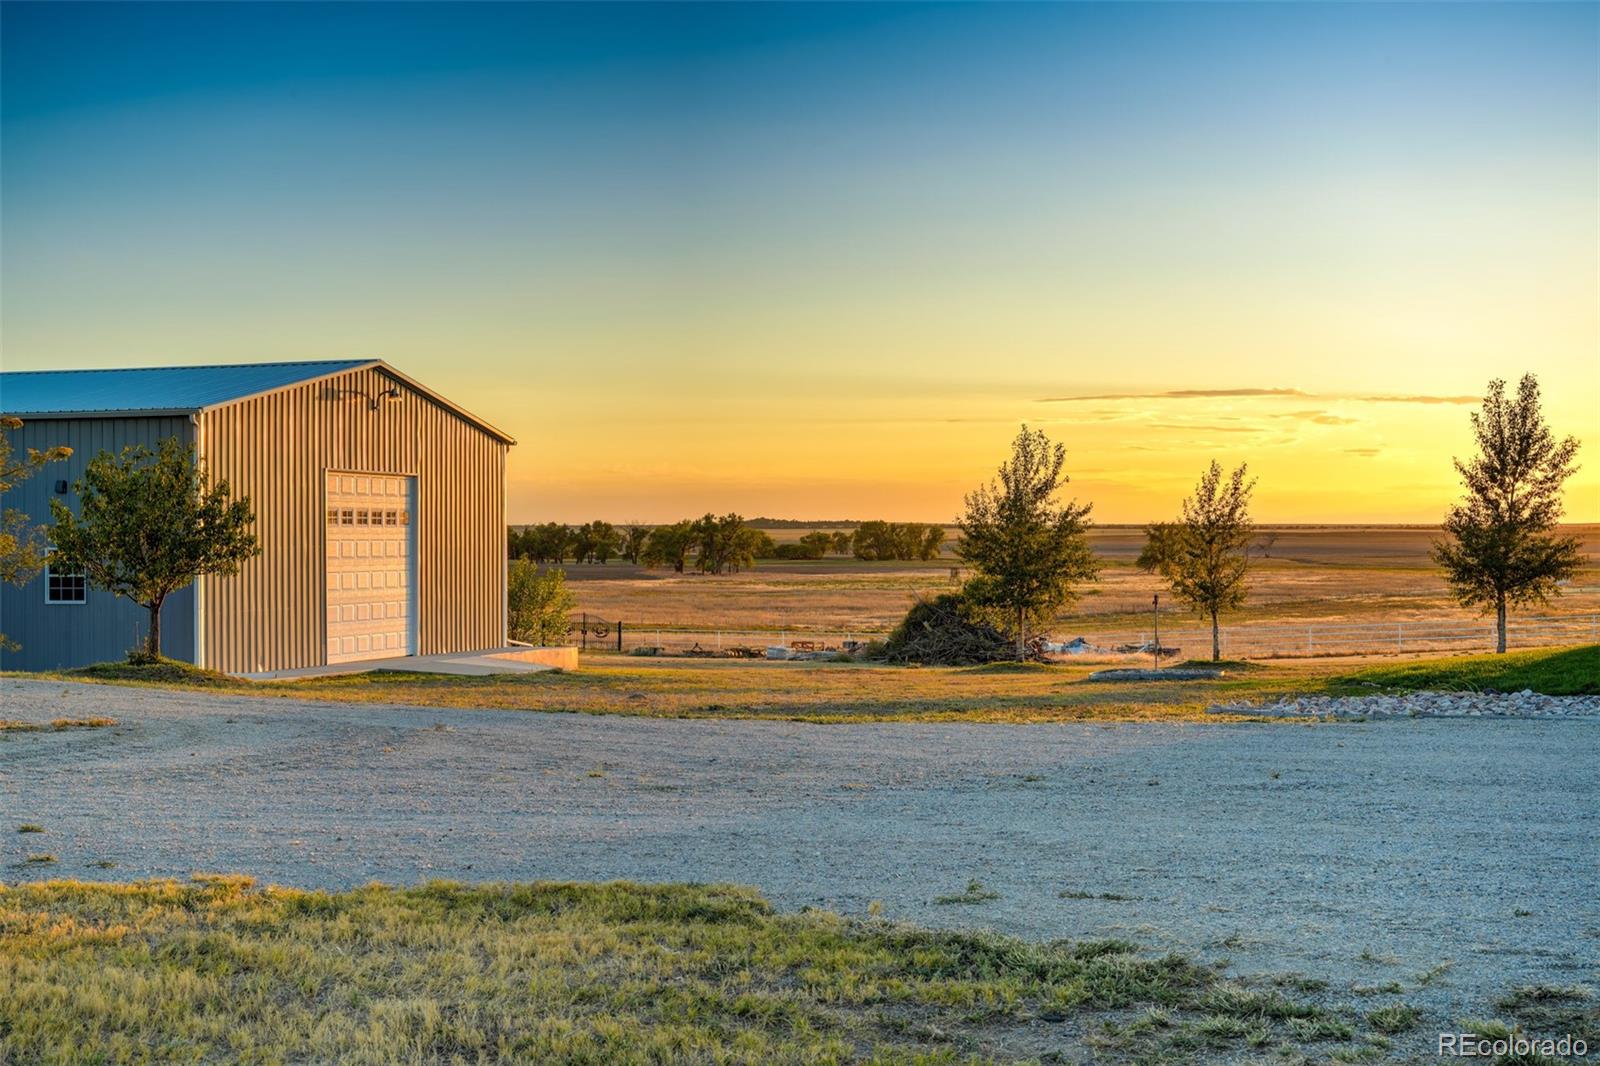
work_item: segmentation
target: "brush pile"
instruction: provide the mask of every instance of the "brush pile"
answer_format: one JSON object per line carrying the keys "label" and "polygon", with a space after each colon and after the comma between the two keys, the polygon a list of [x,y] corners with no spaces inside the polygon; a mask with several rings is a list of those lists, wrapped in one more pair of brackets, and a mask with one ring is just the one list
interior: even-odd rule
{"label": "brush pile", "polygon": [[974,665],[1015,659],[1015,644],[1000,630],[973,614],[968,605],[959,594],[949,593],[918,601],[887,639],[882,657],[889,662],[935,665]]}

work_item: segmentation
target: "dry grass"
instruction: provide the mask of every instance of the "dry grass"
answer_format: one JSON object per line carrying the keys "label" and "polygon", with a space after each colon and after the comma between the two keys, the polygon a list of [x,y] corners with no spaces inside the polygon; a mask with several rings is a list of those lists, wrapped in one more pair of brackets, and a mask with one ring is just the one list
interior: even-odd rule
{"label": "dry grass", "polygon": [[117,725],[117,719],[103,716],[95,716],[86,718],[55,718],[47,726],[42,723],[11,719],[0,719],[0,732],[33,732],[42,731],[47,728],[59,731],[84,728],[101,728]]}
{"label": "dry grass", "polygon": [[[286,682],[234,681],[224,687],[209,679],[192,687],[252,696],[481,709],[702,718],[756,717],[830,723],[894,720],[926,721],[1029,722],[1088,720],[1217,720],[1204,711],[1218,702],[1324,689],[1339,667],[1326,662],[1273,666],[1214,681],[1089,683],[1083,679],[1098,666],[1091,663],[935,668],[820,662],[791,663],[605,657],[588,659],[580,672],[471,677],[381,672]],[[49,675],[112,684],[143,684],[123,672],[110,679],[89,675]],[[159,687],[185,687],[162,680]]]}
{"label": "dry grass", "polygon": [[71,718],[65,717],[53,719],[50,727],[55,730],[60,730],[86,728],[103,728],[117,725],[117,719],[105,716],[93,716],[85,718]]}
{"label": "dry grass", "polygon": [[[1600,652],[1592,647],[1421,661],[1400,670],[1351,672],[1356,663],[1333,660],[1286,661],[1252,665],[1216,680],[1087,682],[1097,664],[1080,662],[945,668],[823,662],[785,662],[594,657],[578,672],[473,677],[379,672],[286,682],[218,681],[210,675],[190,686],[157,680],[157,687],[189,687],[249,696],[476,709],[701,718],[769,718],[824,723],[899,721],[951,721],[1013,723],[1093,720],[1229,721],[1239,717],[1206,714],[1217,703],[1270,699],[1289,694],[1351,694],[1406,687],[1408,677],[1429,678],[1431,687],[1456,688],[1506,673],[1501,683],[1546,689],[1539,679],[1561,682]],[[147,684],[125,670],[106,676],[91,672],[48,676],[117,684]],[[1279,724],[1305,724],[1292,719],[1273,719]]]}
{"label": "dry grass", "polygon": [[[951,589],[950,569],[960,562],[949,556],[931,563],[865,563],[837,556],[811,562],[764,561],[755,571],[715,578],[613,564],[565,567],[581,611],[643,628],[851,633],[883,632],[894,626],[913,598]],[[1249,602],[1233,623],[1320,621],[1324,623],[1397,622],[1446,616],[1477,622],[1478,615],[1457,609],[1427,551],[1437,531],[1424,528],[1332,528],[1281,529],[1269,557],[1256,559]],[[1090,540],[1106,565],[1101,579],[1053,628],[1062,637],[1146,626],[1151,595],[1165,590],[1155,577],[1139,573],[1133,565],[1143,541],[1139,529],[1108,527],[1095,530]],[[1573,582],[1573,589],[1557,604],[1562,612],[1600,612],[1600,568],[1591,568]],[[1600,526],[1573,526],[1592,560],[1600,560]],[[1194,619],[1173,614],[1171,624],[1196,625]]]}
{"label": "dry grass", "polygon": [[1124,941],[1040,944],[987,935],[848,921],[819,911],[777,915],[754,891],[730,886],[602,884],[372,886],[338,894],[257,887],[248,878],[213,876],[188,884],[167,881],[117,885],[59,881],[0,889],[0,1061],[74,1063],[155,1061],[372,1063],[437,1062],[659,1063],[940,1063],[1036,1060],[1044,1051],[1095,1052],[1098,1061],[1187,1061],[1195,1048],[1242,1052],[1248,1034],[1290,1051],[1303,1041],[1346,1040],[1353,1030],[1341,1014],[1270,991],[1220,979],[1216,971],[1179,956],[1150,957]]}

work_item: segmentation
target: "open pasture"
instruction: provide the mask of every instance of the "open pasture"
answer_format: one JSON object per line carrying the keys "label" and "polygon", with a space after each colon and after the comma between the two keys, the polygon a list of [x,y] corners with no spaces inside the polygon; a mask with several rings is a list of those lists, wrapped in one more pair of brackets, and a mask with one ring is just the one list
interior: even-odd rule
{"label": "open pasture", "polygon": [[[755,570],[714,577],[620,564],[566,566],[581,612],[636,628],[646,638],[657,632],[723,633],[735,643],[739,634],[866,636],[888,632],[915,598],[954,589],[966,570],[948,550],[938,562],[868,562],[836,556],[809,562],[762,561]],[[1317,527],[1265,528],[1258,534],[1248,604],[1225,620],[1225,627],[1297,627],[1290,651],[1300,655],[1306,626],[1412,625],[1414,650],[1431,650],[1423,638],[1429,628],[1488,633],[1488,619],[1457,606],[1428,551],[1437,531],[1427,527]],[[1100,582],[1085,588],[1079,601],[1059,616],[1051,632],[1060,639],[1101,634],[1135,640],[1149,627],[1151,596],[1163,594],[1163,630],[1197,630],[1201,620],[1169,603],[1161,579],[1141,572],[1134,565],[1144,540],[1141,527],[1096,527],[1090,538],[1104,565]],[[1592,563],[1559,600],[1520,615],[1600,616],[1600,525],[1574,526]],[[1373,641],[1373,652],[1395,652],[1392,630],[1385,628]],[[1590,636],[1575,629],[1558,640],[1528,639],[1522,643],[1564,643]],[[806,529],[771,530],[778,540],[797,539]],[[1314,636],[1310,653],[1361,648],[1317,648]]]}

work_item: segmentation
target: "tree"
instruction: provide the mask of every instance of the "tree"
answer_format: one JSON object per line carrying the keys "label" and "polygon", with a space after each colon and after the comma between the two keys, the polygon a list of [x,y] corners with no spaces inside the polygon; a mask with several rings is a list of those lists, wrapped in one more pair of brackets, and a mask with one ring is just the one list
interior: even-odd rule
{"label": "tree", "polygon": [[1175,554],[1181,531],[1181,527],[1177,523],[1165,522],[1151,523],[1145,527],[1146,543],[1136,561],[1136,567],[1142,572],[1148,574],[1162,572],[1165,565],[1172,559]]}
{"label": "tree", "polygon": [[[32,524],[29,515],[15,508],[0,508],[0,581],[19,586],[25,584],[40,572],[46,561],[46,544],[42,535],[43,528]],[[43,450],[28,448],[26,456],[13,458],[9,432],[22,428],[22,420],[12,417],[0,417],[0,498],[38,471],[46,463],[63,460],[72,454],[72,448],[60,446]],[[0,632],[0,648],[12,649],[18,647]]]}
{"label": "tree", "polygon": [[577,525],[570,530],[568,543],[574,563],[582,564],[590,561],[595,548],[594,533],[590,525]]}
{"label": "tree", "polygon": [[940,555],[947,536],[945,528],[937,523],[924,526],[918,556],[922,560],[936,560]]}
{"label": "tree", "polygon": [[854,535],[853,531],[838,530],[832,534],[832,551],[837,554],[844,555],[851,554],[853,547]]}
{"label": "tree", "polygon": [[622,530],[621,553],[631,564],[639,565],[650,530],[647,526],[634,524],[626,527]]}
{"label": "tree", "polygon": [[1458,601],[1464,605],[1495,609],[1497,653],[1506,652],[1507,606],[1546,601],[1583,565],[1579,538],[1555,535],[1562,512],[1562,485],[1576,470],[1577,439],[1570,437],[1557,441],[1543,418],[1537,379],[1530,373],[1521,379],[1515,400],[1506,398],[1504,380],[1491,381],[1481,410],[1470,417],[1479,454],[1468,461],[1453,461],[1466,489],[1466,499],[1452,507],[1443,526],[1448,539],[1434,542],[1432,556],[1443,569]]}
{"label": "tree", "polygon": [[166,598],[204,574],[236,574],[240,563],[260,552],[251,527],[255,521],[248,498],[233,500],[226,480],[209,485],[203,463],[196,458],[193,447],[165,437],[154,452],[144,445],[125,447],[119,457],[101,451],[73,487],[81,502],[77,516],[61,500],[51,500],[53,524],[48,534],[61,564],[82,570],[90,584],[128,598],[146,608],[150,616],[146,655],[153,660],[160,658],[160,612]]}
{"label": "tree", "polygon": [[651,530],[646,540],[645,548],[641,558],[646,566],[671,566],[676,573],[684,572],[687,558],[695,543],[696,535],[693,523],[686,520],[668,525],[658,526]]}
{"label": "tree", "polygon": [[747,527],[740,533],[740,538],[747,549],[750,561],[749,565],[753,568],[756,560],[767,558],[773,558],[777,556],[778,546],[772,536],[765,531],[751,527]]}
{"label": "tree", "polygon": [[811,531],[799,538],[798,543],[803,552],[802,557],[808,559],[821,559],[828,553],[833,543],[833,537],[828,533],[821,531]]}
{"label": "tree", "polygon": [[525,557],[513,563],[508,574],[508,592],[507,615],[509,635],[514,639],[538,645],[547,645],[559,642],[568,630],[570,614],[576,605],[576,596],[565,586],[564,571],[557,569],[541,570]]}
{"label": "tree", "polygon": [[889,523],[879,520],[863,522],[856,530],[852,539],[852,548],[855,558],[866,561],[872,561],[889,558],[893,555]]}
{"label": "tree", "polygon": [[1011,459],[999,467],[997,479],[967,495],[965,513],[959,523],[962,535],[956,554],[978,572],[964,591],[974,602],[1001,613],[1011,626],[1018,661],[1026,658],[1028,621],[1042,618],[1077,597],[1076,584],[1096,579],[1099,567],[1087,542],[1091,505],[1071,501],[1059,506],[1054,500],[1060,488],[1070,480],[1064,473],[1065,447],[1024,425],[1013,443]]}
{"label": "tree", "polygon": [[1183,500],[1180,520],[1153,537],[1145,550],[1180,602],[1211,619],[1213,644],[1212,661],[1221,661],[1219,613],[1237,607],[1245,600],[1250,540],[1254,531],[1247,509],[1256,482],[1246,481],[1247,465],[1241,464],[1224,484],[1222,466],[1214,460],[1199,482],[1194,496]]}
{"label": "tree", "polygon": [[536,563],[543,564],[549,562],[562,563],[572,539],[572,534],[564,524],[554,522],[550,522],[527,528],[522,539],[523,554],[533,559]]}
{"label": "tree", "polygon": [[611,523],[600,520],[594,520],[586,527],[589,544],[589,557],[602,565],[606,564],[611,556],[617,553],[619,546],[619,536],[617,530]]}
{"label": "tree", "polygon": [[753,566],[758,552],[764,547],[761,540],[767,535],[746,525],[743,517],[733,512],[720,517],[708,513],[692,524],[697,553],[697,566],[702,572],[717,575]]}

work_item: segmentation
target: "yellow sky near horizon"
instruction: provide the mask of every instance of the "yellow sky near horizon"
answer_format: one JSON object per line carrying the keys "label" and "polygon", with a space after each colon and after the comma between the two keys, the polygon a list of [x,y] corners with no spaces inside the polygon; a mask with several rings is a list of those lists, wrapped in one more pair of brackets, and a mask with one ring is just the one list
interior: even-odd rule
{"label": "yellow sky near horizon", "polygon": [[[805,519],[951,520],[959,511],[963,494],[992,475],[1021,423],[1041,429],[1068,447],[1069,494],[1094,503],[1099,522],[1142,522],[1171,516],[1212,457],[1230,466],[1245,461],[1259,480],[1254,512],[1266,522],[1436,522],[1458,491],[1450,456],[1469,454],[1472,444],[1468,417],[1479,401],[1464,394],[1311,394],[1303,390],[1267,395],[1173,396],[1091,392],[1078,399],[1015,398],[977,391],[961,396],[910,395],[877,402],[866,396],[832,398],[752,393],[732,398],[713,414],[663,412],[646,399],[622,405],[627,413],[596,432],[585,432],[582,400],[576,396],[512,454],[509,507],[517,521],[606,519],[656,521],[713,510]],[[1594,434],[1593,405],[1547,394],[1546,411],[1557,432],[1580,437],[1582,467],[1567,487],[1568,520],[1600,521],[1600,435]]]}

